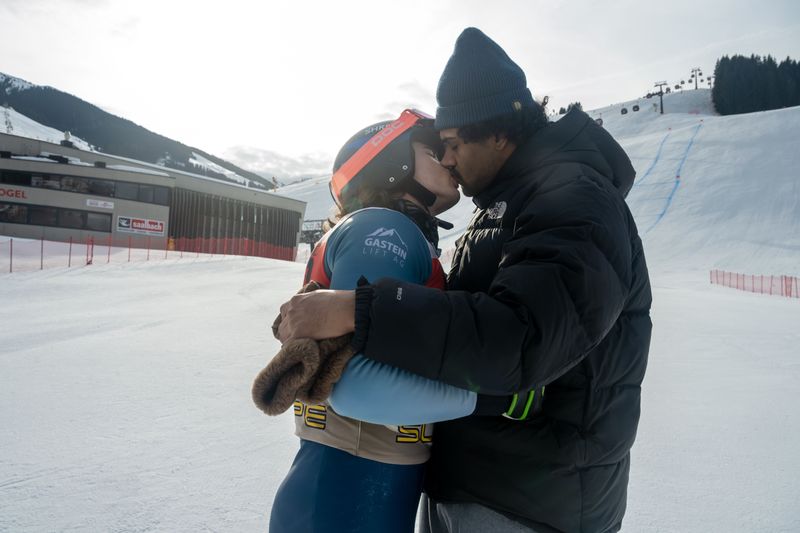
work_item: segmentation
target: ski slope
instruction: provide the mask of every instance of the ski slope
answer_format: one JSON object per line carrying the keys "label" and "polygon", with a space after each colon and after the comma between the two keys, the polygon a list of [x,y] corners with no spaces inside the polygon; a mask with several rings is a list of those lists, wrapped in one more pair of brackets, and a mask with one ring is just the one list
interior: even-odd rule
{"label": "ski slope", "polygon": [[[800,107],[724,117],[715,114],[708,88],[664,95],[664,115],[653,109],[659,98],[644,98],[587,112],[592,118],[603,118],[603,125],[624,146],[638,174],[627,200],[641,233],[651,269],[666,271],[696,270],[699,274],[715,268],[742,273],[800,275],[800,177],[797,141],[800,137]],[[307,201],[307,219],[328,217],[333,208],[326,177],[278,188],[277,193]],[[455,224],[453,230],[440,232],[444,260],[469,222],[474,206],[469,198],[462,197],[459,203],[441,217]],[[638,103],[640,112],[630,111]],[[629,109],[626,115],[621,114],[621,108]]]}
{"label": "ski slope", "polygon": [[[115,264],[0,276],[0,369],[0,425],[0,531],[17,533],[63,531],[102,532],[266,531],[271,501],[297,450],[291,414],[268,418],[251,404],[249,384],[279,347],[268,328],[281,303],[294,292],[304,272],[301,264],[260,258],[191,259]],[[668,283],[655,282],[653,319],[655,325],[648,373],[643,387],[642,418],[633,457],[625,531],[660,532],[799,531],[800,521],[796,497],[800,490],[800,414],[795,407],[800,368],[798,361],[800,302],[709,286],[691,274],[671,275]]]}
{"label": "ski slope", "polygon": [[[300,285],[304,264],[254,258],[200,256],[196,259],[167,260],[0,274],[0,499],[0,532],[100,531],[105,532],[266,531],[272,498],[290,464],[298,443],[292,434],[292,414],[268,418],[251,404],[249,384],[279,347],[268,329],[279,307]],[[643,386],[642,417],[632,459],[628,506],[623,532],[800,532],[800,454],[800,416],[795,399],[800,376],[800,301],[752,294],[709,285],[707,271],[714,267],[743,272],[800,274],[800,180],[796,139],[800,137],[800,108],[729,117],[679,111],[609,117],[603,120],[630,154],[639,175],[628,200],[643,235],[654,287],[653,335],[648,372]],[[331,207],[326,181],[307,182],[308,218]],[[457,226],[441,240],[446,250],[468,222],[473,207],[467,198],[445,216]]]}
{"label": "ski slope", "polygon": [[663,271],[719,268],[735,272],[797,275],[800,271],[800,176],[798,166],[797,140],[800,136],[800,107],[725,117],[710,114],[710,90],[699,90],[667,95],[664,99],[665,114],[643,111],[622,116],[604,112],[604,125],[621,143],[633,161],[638,174],[627,200],[642,235],[651,268]]}
{"label": "ski slope", "polygon": [[[4,106],[0,108],[0,132],[39,140],[55,144],[58,144],[65,139],[65,133],[58,130],[41,124],[18,112],[12,108]],[[93,148],[84,140],[78,137],[70,135],[69,139],[73,144],[77,148],[88,151],[93,151]]]}

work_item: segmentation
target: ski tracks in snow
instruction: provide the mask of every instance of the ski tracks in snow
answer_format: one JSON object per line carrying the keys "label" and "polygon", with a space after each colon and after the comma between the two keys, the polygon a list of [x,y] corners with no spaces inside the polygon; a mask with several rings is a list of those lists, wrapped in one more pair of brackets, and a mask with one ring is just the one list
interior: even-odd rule
{"label": "ski tracks in snow", "polygon": [[[696,138],[703,125],[702,121],[690,129],[678,131],[670,129],[659,145],[657,152],[648,168],[639,180],[635,182],[628,199],[635,219],[640,227],[648,227],[641,234],[646,234],[656,227],[666,215],[672,204],[682,179],[682,172]],[[645,182],[650,176],[652,181]],[[669,139],[674,136],[673,140]]]}

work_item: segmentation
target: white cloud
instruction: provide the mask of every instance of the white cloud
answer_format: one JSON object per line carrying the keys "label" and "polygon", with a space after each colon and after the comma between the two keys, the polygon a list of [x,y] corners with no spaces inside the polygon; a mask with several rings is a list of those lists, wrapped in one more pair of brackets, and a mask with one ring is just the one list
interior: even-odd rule
{"label": "white cloud", "polygon": [[329,174],[332,166],[332,160],[324,154],[307,154],[297,157],[289,157],[269,150],[248,146],[236,146],[225,150],[221,157],[241,167],[256,173],[268,179],[274,176],[281,181],[303,177],[315,177]]}

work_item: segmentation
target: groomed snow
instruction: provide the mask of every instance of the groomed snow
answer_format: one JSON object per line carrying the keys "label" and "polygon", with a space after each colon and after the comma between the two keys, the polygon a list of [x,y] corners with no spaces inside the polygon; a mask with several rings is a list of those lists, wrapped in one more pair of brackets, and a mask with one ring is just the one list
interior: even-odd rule
{"label": "groomed snow", "polygon": [[[0,532],[79,531],[265,531],[271,502],[296,448],[291,413],[271,419],[252,406],[249,393],[252,378],[279,348],[268,327],[280,304],[293,293],[303,274],[302,264],[250,258],[203,258],[103,265],[8,275],[0,278],[2,369],[0,398]],[[710,286],[694,275],[655,276],[654,336],[643,394],[642,419],[633,457],[625,531],[723,532],[734,531],[797,531],[800,526],[796,497],[800,490],[800,414],[795,408],[799,374],[800,302]]]}

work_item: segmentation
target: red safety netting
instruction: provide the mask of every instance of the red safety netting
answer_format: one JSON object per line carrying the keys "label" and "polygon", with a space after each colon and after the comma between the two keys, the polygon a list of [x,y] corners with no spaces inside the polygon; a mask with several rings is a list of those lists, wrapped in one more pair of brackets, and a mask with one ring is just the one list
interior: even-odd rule
{"label": "red safety netting", "polygon": [[782,296],[792,298],[800,298],[800,278],[792,276],[782,275],[757,275],[737,273],[718,270],[712,270],[710,273],[710,283],[714,284],[754,293]]}
{"label": "red safety netting", "polygon": [[190,239],[186,238],[170,239],[163,243],[154,243],[149,239],[143,239],[112,242],[111,238],[105,239],[96,239],[91,237],[81,240],[71,240],[67,242],[0,237],[0,274],[7,273],[99,264],[190,258],[204,256],[249,256],[270,258],[293,261],[296,255],[297,249],[242,238],[234,239]]}

